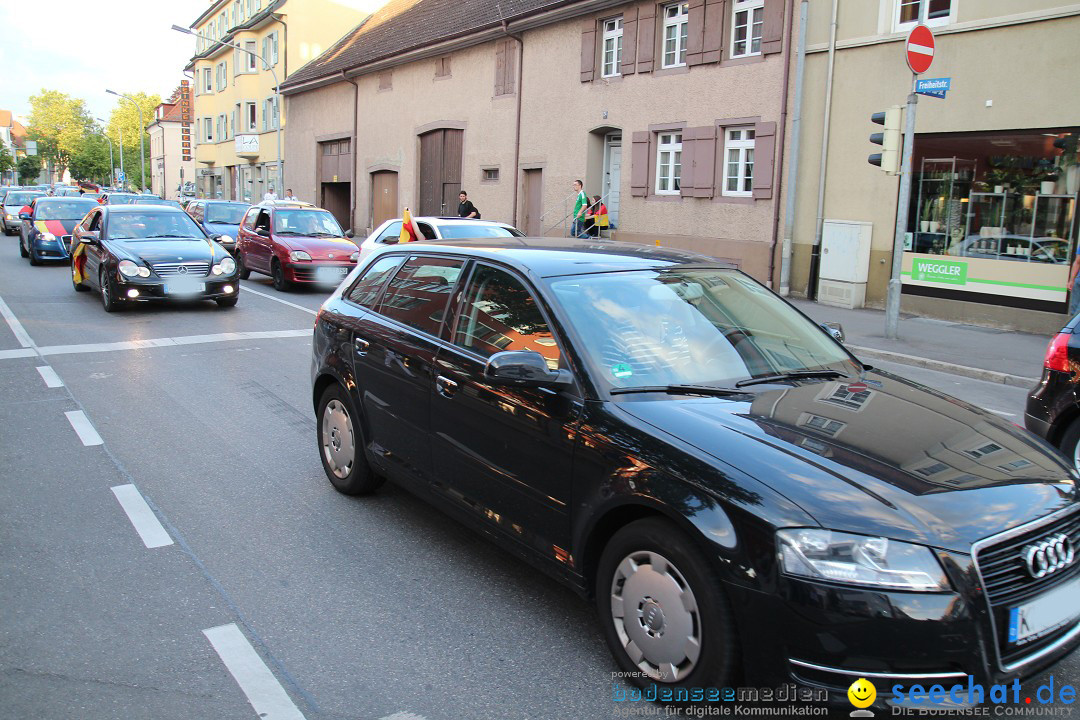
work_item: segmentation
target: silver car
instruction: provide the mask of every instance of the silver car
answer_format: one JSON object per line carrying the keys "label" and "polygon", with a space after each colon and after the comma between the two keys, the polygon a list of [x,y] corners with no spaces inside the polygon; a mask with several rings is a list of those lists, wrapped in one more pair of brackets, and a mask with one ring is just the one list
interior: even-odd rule
{"label": "silver car", "polygon": [[19,234],[21,226],[19,215],[20,210],[31,203],[34,199],[45,196],[45,192],[27,190],[9,191],[3,200],[3,218],[5,235],[14,235]]}

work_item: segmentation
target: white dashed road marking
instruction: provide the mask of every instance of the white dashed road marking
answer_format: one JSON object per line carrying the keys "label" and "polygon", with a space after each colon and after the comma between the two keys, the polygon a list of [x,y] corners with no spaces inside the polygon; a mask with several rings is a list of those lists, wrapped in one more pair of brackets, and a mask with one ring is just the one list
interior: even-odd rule
{"label": "white dashed road marking", "polygon": [[282,299],[268,294],[251,289],[245,285],[243,286],[243,292],[249,293],[269,299],[305,312],[309,314],[317,316],[317,311],[311,309]]}
{"label": "white dashed road marking", "polygon": [[300,337],[311,338],[312,329],[297,330],[255,331],[222,333],[214,334],[157,338],[132,341],[48,346],[0,351],[0,360],[40,355],[45,356],[122,351],[234,341],[244,341],[256,339],[291,338]]}
{"label": "white dashed road marking", "polygon": [[202,631],[205,635],[261,719],[266,720],[304,720],[304,716],[295,705],[283,688],[240,630],[234,623]]}
{"label": "white dashed road marking", "polygon": [[35,368],[38,371],[48,388],[52,388],[63,387],[64,384],[52,367],[47,365],[45,366],[39,366]]}
{"label": "white dashed road marking", "polygon": [[173,541],[136,487],[132,484],[111,487],[111,489],[147,548],[154,548],[172,545]]}
{"label": "white dashed road marking", "polygon": [[20,344],[24,348],[30,348],[34,346],[34,343],[19,320],[15,316],[5,302],[0,297],[0,315],[2,315]]}
{"label": "white dashed road marking", "polygon": [[84,445],[88,446],[103,445],[103,440],[83,411],[67,411],[65,414],[70,423]]}

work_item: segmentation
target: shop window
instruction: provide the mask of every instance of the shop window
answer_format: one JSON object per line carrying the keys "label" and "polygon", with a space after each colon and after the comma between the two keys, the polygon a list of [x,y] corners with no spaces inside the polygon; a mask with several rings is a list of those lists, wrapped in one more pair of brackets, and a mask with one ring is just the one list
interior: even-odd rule
{"label": "shop window", "polygon": [[689,3],[679,3],[663,7],[663,47],[662,68],[682,67],[686,65],[686,59],[689,18]]}
{"label": "shop window", "polygon": [[731,57],[736,58],[761,54],[761,45],[764,9],[764,0],[734,0],[733,11]]}
{"label": "shop window", "polygon": [[623,34],[623,19],[619,17],[605,20],[603,24],[602,67],[601,77],[615,77],[620,75],[620,68],[622,60]]}
{"label": "shop window", "polygon": [[954,22],[955,0],[895,0],[896,4],[894,19],[894,30],[898,32],[908,31],[917,24],[921,24],[933,27],[945,25]]}
{"label": "shop window", "polygon": [[682,133],[659,133],[657,148],[656,195],[678,195],[680,191],[682,144]]}

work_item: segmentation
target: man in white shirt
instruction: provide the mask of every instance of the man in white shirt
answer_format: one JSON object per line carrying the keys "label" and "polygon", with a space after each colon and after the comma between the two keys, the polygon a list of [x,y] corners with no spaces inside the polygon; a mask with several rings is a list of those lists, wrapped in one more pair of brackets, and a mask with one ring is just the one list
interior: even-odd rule
{"label": "man in white shirt", "polygon": [[267,192],[263,195],[263,201],[277,201],[277,196],[272,185],[270,185]]}
{"label": "man in white shirt", "polygon": [[286,190],[285,200],[290,201],[295,201],[298,199],[294,195],[291,188]]}

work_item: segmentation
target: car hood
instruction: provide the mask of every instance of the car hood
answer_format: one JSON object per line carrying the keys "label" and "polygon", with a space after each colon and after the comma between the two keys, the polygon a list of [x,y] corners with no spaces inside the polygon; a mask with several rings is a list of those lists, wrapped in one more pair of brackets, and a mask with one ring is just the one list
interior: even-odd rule
{"label": "car hood", "polygon": [[307,252],[313,260],[327,260],[335,262],[347,261],[353,252],[357,251],[358,247],[352,240],[343,237],[337,238],[289,236],[275,235],[275,238],[292,250],[299,250]]}
{"label": "car hood", "polygon": [[204,222],[203,226],[207,231],[213,235],[225,234],[235,239],[237,236],[239,229],[239,225],[220,223],[210,223]]}
{"label": "car hood", "polygon": [[212,262],[228,256],[227,251],[215,242],[204,239],[157,239],[153,240],[109,240],[109,245],[118,257],[144,261],[149,264],[168,262]]}
{"label": "car hood", "polygon": [[815,381],[760,390],[745,398],[694,398],[673,396],[663,400],[638,399],[618,403],[626,412],[757,478],[800,506],[825,528],[894,538],[969,553],[973,542],[1080,502],[1072,470],[1062,456],[1039,438],[993,415],[937,391],[884,372],[868,371],[859,380]]}

